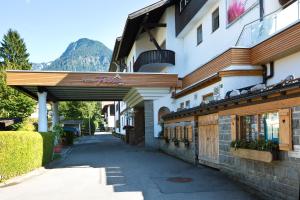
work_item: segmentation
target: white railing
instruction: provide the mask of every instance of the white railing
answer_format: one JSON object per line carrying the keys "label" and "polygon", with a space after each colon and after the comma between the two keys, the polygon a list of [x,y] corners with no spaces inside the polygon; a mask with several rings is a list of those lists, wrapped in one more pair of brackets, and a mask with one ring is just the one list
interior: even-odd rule
{"label": "white railing", "polygon": [[291,4],[286,7],[276,11],[266,16],[261,20],[259,19],[248,24],[244,26],[242,31],[236,44],[236,46],[243,47],[252,47],[269,38],[275,34],[295,23],[300,19],[299,13],[300,13],[299,6],[300,8],[300,0],[297,0]]}

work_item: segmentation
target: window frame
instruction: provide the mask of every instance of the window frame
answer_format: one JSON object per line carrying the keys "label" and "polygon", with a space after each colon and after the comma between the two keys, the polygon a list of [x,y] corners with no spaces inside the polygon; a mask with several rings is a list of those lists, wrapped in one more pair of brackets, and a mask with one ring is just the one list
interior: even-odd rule
{"label": "window frame", "polygon": [[[247,138],[243,138],[242,127],[242,119],[245,117],[249,116],[253,116],[257,117],[257,122],[258,122],[261,120],[262,115],[267,114],[274,113],[278,113],[278,121],[279,125],[278,136],[278,142],[280,138],[279,132],[280,134],[280,117],[279,113],[280,109],[274,109],[276,110],[271,110],[262,112],[252,113],[240,115],[237,115],[236,121],[237,119],[238,121],[239,122],[235,124],[237,125],[236,139],[241,140],[241,139],[245,139]],[[261,134],[261,124],[259,123],[257,123],[258,134],[258,136],[260,132]],[[257,140],[260,138],[252,138],[252,140]],[[264,135],[265,137],[265,133],[264,131]],[[272,141],[274,140],[269,140]]]}
{"label": "window frame", "polygon": [[[199,46],[203,41],[203,24],[200,24],[197,28],[197,46]],[[201,40],[199,40],[199,35],[201,29]]]}
{"label": "window frame", "polygon": [[[211,17],[212,15],[212,33],[213,33],[219,29],[220,27],[220,11],[219,7],[217,8],[213,11]],[[215,22],[216,22],[215,20],[217,16],[217,19],[218,25],[219,26],[215,27]]]}

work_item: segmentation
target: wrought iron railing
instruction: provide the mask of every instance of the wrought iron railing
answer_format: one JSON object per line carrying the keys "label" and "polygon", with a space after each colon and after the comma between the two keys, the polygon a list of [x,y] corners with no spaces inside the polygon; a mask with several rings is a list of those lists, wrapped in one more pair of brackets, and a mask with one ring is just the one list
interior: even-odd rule
{"label": "wrought iron railing", "polygon": [[300,20],[300,8],[299,10],[300,4],[300,0],[291,0],[290,2],[281,8],[267,15],[261,19],[256,20],[244,26],[244,27],[237,41],[236,46],[245,47],[252,47],[269,38],[279,32],[292,25]]}
{"label": "wrought iron railing", "polygon": [[158,64],[164,64],[175,65],[175,52],[170,50],[150,50],[152,51],[147,51],[140,54],[133,67],[135,73],[139,71],[141,67],[152,64],[154,65],[153,67]]}

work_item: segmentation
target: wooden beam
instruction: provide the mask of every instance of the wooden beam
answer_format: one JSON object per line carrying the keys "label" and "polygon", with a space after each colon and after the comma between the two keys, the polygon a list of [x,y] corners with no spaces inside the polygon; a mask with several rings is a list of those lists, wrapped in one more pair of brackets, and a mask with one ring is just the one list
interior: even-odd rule
{"label": "wooden beam", "polygon": [[174,74],[142,73],[87,73],[65,72],[43,72],[21,71],[7,71],[7,85],[12,86],[29,86],[52,87],[56,86],[61,87],[74,87],[85,88],[89,87],[102,88],[127,88],[129,89],[133,87],[161,88],[163,87],[172,88],[176,88],[178,85],[178,75]]}
{"label": "wooden beam", "polygon": [[150,29],[146,27],[144,27],[144,28],[148,34],[150,38],[150,41],[153,42],[153,43],[157,49],[157,50],[161,50],[161,48],[154,36],[152,34]]}

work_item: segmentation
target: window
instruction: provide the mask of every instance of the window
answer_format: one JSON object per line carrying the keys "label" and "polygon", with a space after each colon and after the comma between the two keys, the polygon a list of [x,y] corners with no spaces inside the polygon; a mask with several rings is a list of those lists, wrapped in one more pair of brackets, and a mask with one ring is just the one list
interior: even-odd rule
{"label": "window", "polygon": [[217,8],[212,14],[212,32],[214,32],[218,29],[220,24],[219,21],[220,23],[219,18],[219,8]]}
{"label": "window", "polygon": [[214,99],[213,93],[209,93],[209,94],[203,96],[203,102],[207,104],[208,103],[211,101],[215,100]]}
{"label": "window", "polygon": [[197,28],[197,44],[198,46],[201,42],[202,44],[203,39],[203,35],[202,24]]}
{"label": "window", "polygon": [[183,102],[181,103],[180,104],[180,109],[178,110],[183,110],[184,108],[184,102]]}
{"label": "window", "polygon": [[184,129],[184,139],[188,140],[190,142],[194,141],[193,140],[193,135],[192,126],[186,126]]}
{"label": "window", "polygon": [[276,142],[279,142],[279,114],[278,112],[275,112],[271,113],[266,113],[255,115],[240,116],[240,139],[243,139],[247,141],[260,140],[264,140]]}
{"label": "window", "polygon": [[190,107],[190,101],[188,99],[188,102],[187,100],[185,104],[187,109],[191,108]]}

